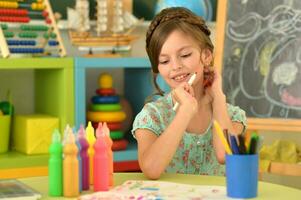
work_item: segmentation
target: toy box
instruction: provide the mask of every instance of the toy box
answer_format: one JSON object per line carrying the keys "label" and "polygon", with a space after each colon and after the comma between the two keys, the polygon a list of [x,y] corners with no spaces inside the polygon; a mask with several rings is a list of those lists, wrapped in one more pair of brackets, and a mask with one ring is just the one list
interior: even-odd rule
{"label": "toy box", "polygon": [[23,153],[30,154],[39,154],[48,153],[48,148],[51,143],[51,139],[52,135],[54,129],[59,128],[59,118],[47,115],[18,115],[14,117],[13,127],[12,142],[13,149]]}

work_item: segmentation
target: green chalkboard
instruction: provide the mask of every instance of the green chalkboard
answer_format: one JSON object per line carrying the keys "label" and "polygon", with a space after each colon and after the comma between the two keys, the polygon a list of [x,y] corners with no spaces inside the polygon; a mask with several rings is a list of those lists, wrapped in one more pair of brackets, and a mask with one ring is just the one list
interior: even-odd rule
{"label": "green chalkboard", "polygon": [[256,0],[239,3],[235,0],[228,0],[227,5],[227,14],[225,26],[225,33],[223,61],[223,82],[224,90],[228,99],[231,104],[240,106],[246,113],[248,117],[259,118],[301,119],[301,50],[300,52],[301,40],[300,18],[301,0],[295,0],[289,1],[283,0]]}

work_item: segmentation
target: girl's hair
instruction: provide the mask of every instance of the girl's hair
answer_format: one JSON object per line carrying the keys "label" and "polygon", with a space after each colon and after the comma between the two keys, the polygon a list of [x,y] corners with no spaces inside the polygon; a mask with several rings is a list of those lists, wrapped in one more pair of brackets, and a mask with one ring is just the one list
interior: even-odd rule
{"label": "girl's hair", "polygon": [[199,45],[200,49],[208,49],[213,53],[214,48],[209,36],[211,32],[210,31],[205,23],[204,19],[196,15],[189,10],[185,8],[181,7],[172,7],[164,9],[154,17],[147,31],[146,36],[146,50],[150,60],[152,68],[154,85],[157,91],[156,95],[157,94],[163,96],[164,92],[159,87],[156,80],[159,72],[158,69],[158,64],[159,56],[162,47],[169,34],[175,30],[179,30],[183,32],[193,38]]}

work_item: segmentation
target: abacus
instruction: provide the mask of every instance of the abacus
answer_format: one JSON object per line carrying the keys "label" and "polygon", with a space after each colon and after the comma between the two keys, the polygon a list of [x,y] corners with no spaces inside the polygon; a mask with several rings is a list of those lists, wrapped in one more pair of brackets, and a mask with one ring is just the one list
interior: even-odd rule
{"label": "abacus", "polygon": [[37,56],[60,56],[62,57],[66,55],[66,51],[63,45],[62,39],[59,32],[52,9],[48,0],[0,0],[0,47],[2,56],[6,58],[10,56],[10,54],[31,54]]}

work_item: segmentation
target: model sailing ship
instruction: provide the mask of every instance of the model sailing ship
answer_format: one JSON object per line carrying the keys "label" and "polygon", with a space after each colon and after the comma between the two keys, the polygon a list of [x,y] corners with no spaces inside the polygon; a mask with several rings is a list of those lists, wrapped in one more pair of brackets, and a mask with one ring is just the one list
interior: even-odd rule
{"label": "model sailing ship", "polygon": [[89,0],[76,0],[75,10],[69,8],[68,13],[68,22],[70,30],[69,33],[70,38],[73,45],[85,47],[104,47],[111,48],[126,47],[130,47],[130,43],[138,37],[130,34],[134,29],[141,21],[136,18],[129,12],[124,10],[123,6],[125,0],[96,0],[96,22],[95,26],[90,26],[89,11]]}

